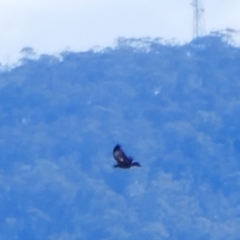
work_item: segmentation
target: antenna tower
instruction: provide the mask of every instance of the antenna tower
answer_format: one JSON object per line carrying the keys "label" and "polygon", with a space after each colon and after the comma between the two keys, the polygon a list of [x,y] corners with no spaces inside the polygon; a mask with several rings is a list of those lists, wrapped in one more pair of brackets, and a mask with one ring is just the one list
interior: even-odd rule
{"label": "antenna tower", "polygon": [[193,6],[194,14],[194,19],[193,34],[193,38],[199,37],[200,36],[204,34],[204,25],[203,16],[204,10],[202,2],[202,0],[192,0],[191,5]]}

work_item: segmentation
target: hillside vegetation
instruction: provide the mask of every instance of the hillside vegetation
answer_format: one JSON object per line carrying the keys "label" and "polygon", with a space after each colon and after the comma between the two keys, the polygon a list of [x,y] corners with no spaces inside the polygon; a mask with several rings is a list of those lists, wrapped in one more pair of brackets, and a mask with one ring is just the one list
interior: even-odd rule
{"label": "hillside vegetation", "polygon": [[[107,48],[100,51],[72,52],[64,51],[59,56],[43,55],[36,58],[31,48],[26,48],[22,51],[25,55],[18,66],[8,70],[2,67],[0,74],[0,215],[0,240],[19,239],[29,240],[40,239],[58,240],[97,239],[113,240],[180,239],[240,239],[240,195],[239,191],[240,181],[240,48],[230,44],[221,34],[212,34],[182,45],[166,43],[158,39],[119,39],[116,48]],[[129,170],[113,169],[112,149],[117,143],[121,144],[126,152],[143,166]]]}

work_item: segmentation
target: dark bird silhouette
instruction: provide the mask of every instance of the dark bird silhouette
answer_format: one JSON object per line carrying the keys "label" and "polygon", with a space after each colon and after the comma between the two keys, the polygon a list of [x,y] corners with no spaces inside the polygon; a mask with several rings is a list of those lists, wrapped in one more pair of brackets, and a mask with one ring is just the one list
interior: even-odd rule
{"label": "dark bird silhouette", "polygon": [[137,162],[133,162],[133,159],[131,157],[127,157],[120,145],[117,144],[114,148],[113,151],[113,156],[114,158],[117,162],[117,164],[113,166],[115,167],[124,168],[129,168],[135,166],[136,166],[140,167],[141,165]]}

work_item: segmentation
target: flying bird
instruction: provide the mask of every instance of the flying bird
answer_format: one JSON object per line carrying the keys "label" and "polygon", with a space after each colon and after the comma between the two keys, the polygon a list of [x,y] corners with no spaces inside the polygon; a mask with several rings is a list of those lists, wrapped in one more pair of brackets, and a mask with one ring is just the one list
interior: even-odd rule
{"label": "flying bird", "polygon": [[113,166],[115,167],[124,168],[129,168],[135,166],[136,166],[140,167],[141,165],[137,162],[133,162],[133,159],[131,157],[127,157],[123,150],[119,144],[118,144],[114,147],[113,152],[113,156],[114,158],[117,162],[117,164]]}

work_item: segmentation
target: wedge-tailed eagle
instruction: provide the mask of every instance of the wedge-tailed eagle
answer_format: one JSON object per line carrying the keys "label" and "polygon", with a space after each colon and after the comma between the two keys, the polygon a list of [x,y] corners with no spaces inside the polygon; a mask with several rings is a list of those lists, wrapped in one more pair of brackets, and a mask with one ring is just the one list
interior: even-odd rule
{"label": "wedge-tailed eagle", "polygon": [[131,157],[127,157],[120,145],[117,144],[114,148],[113,151],[113,156],[114,158],[117,162],[117,164],[113,166],[115,167],[124,168],[129,168],[135,166],[136,166],[140,167],[141,165],[137,162],[133,162],[133,159]]}

